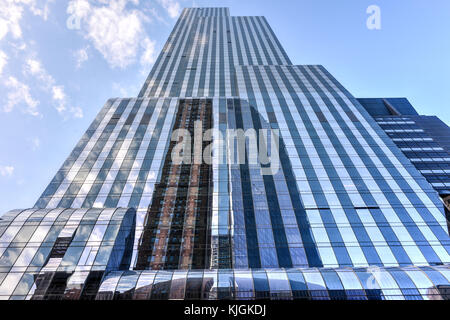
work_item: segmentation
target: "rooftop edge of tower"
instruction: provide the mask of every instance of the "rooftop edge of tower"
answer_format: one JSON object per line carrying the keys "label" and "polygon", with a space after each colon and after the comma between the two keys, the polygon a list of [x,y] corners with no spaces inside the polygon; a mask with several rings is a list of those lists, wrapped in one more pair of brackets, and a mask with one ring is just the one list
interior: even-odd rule
{"label": "rooftop edge of tower", "polygon": [[230,16],[230,12],[228,7],[193,7],[189,8],[184,8],[181,14],[182,17],[186,14],[191,13],[195,14],[195,16],[200,17],[226,17]]}

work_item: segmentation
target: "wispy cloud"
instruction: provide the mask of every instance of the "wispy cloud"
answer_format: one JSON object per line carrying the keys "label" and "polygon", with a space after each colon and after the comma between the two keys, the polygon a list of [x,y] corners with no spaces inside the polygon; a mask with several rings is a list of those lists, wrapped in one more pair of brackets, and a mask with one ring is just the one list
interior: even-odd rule
{"label": "wispy cloud", "polygon": [[0,175],[4,177],[11,176],[13,175],[14,171],[14,167],[12,166],[4,166],[0,165]]}
{"label": "wispy cloud", "polygon": [[146,32],[144,24],[151,20],[142,11],[135,9],[129,7],[140,4],[138,0],[113,0],[106,2],[98,3],[94,5],[85,0],[71,0],[68,5],[67,12],[78,19],[80,23],[80,28],[84,35],[102,55],[111,67],[115,67],[124,68],[135,62],[137,58],[141,55],[141,62],[148,63],[154,60],[153,55],[152,44],[154,44]]}
{"label": "wispy cloud", "polygon": [[[36,1],[28,0],[20,0],[23,2],[27,4],[31,4],[31,6],[29,6],[30,10],[34,15],[42,17],[46,21],[50,12],[50,7],[49,9],[50,4],[54,2],[55,0]],[[38,3],[39,5],[36,4]]]}
{"label": "wispy cloud", "polygon": [[88,52],[88,46],[84,48],[82,48],[74,52],[74,55],[73,53],[76,63],[76,68],[79,69],[85,61],[87,61],[89,57]]}
{"label": "wispy cloud", "polygon": [[59,101],[63,101],[66,99],[66,95],[65,95],[63,86],[53,86],[52,88],[53,98],[54,100]]}
{"label": "wispy cloud", "polygon": [[31,95],[29,86],[21,82],[13,76],[9,76],[4,83],[4,84],[9,90],[6,103],[3,108],[4,112],[10,112],[17,106],[26,106],[22,111],[33,116],[39,116],[40,114],[37,109],[39,101],[35,100]]}
{"label": "wispy cloud", "polygon": [[55,81],[53,77],[45,70],[40,61],[34,58],[28,58],[25,63],[24,70],[25,74],[31,75],[33,76],[40,81],[40,84],[46,87],[50,87],[54,85]]}
{"label": "wispy cloud", "polygon": [[32,145],[32,149],[33,151],[37,150],[40,146],[41,142],[39,138],[38,137],[34,137],[30,139],[31,145]]}
{"label": "wispy cloud", "polygon": [[45,21],[47,19],[49,12],[49,6],[54,0],[39,1],[33,0],[2,0],[0,3],[0,40],[10,33],[14,39],[18,39],[22,37],[22,29],[20,23],[24,13],[24,9],[28,8],[30,12],[34,15],[42,17]]}
{"label": "wispy cloud", "polygon": [[20,21],[22,17],[23,13],[23,7],[19,4],[15,2],[9,1],[0,1],[0,39],[2,39],[9,33],[16,39],[22,37],[22,30],[20,25]]}
{"label": "wispy cloud", "polygon": [[179,2],[172,0],[158,0],[158,3],[166,10],[168,15],[173,19],[178,17],[181,11],[181,7]]}
{"label": "wispy cloud", "polygon": [[91,10],[91,6],[88,0],[71,0],[68,4],[67,9],[67,13],[72,15],[78,19],[79,20],[86,18],[89,14]]}
{"label": "wispy cloud", "polygon": [[143,41],[142,45],[144,49],[140,62],[143,67],[148,67],[154,63],[155,61],[155,54],[156,56],[155,49],[155,41],[150,40],[149,38],[145,38]]}
{"label": "wispy cloud", "polygon": [[64,112],[66,109],[66,97],[63,86],[52,86],[52,97],[55,102],[57,102],[56,110],[60,113]]}
{"label": "wispy cloud", "polygon": [[40,85],[44,90],[50,94],[54,104],[56,111],[66,119],[71,116],[75,118],[83,118],[83,113],[80,107],[68,107],[67,95],[66,95],[64,86],[58,84],[55,80],[47,71],[39,60],[35,58],[30,58],[26,60],[24,68],[24,73],[27,75],[31,75],[39,81]]}
{"label": "wispy cloud", "polygon": [[0,50],[0,74],[2,74],[4,66],[7,64],[8,58],[8,57],[4,51]]}
{"label": "wispy cloud", "polygon": [[84,114],[83,113],[83,109],[79,107],[74,106],[70,108],[70,111],[73,117],[76,118],[83,118]]}
{"label": "wispy cloud", "polygon": [[170,23],[166,20],[164,15],[160,15],[162,14],[154,7],[147,4],[148,5],[141,8],[142,12],[144,12],[153,19],[163,24],[168,27],[170,26]]}
{"label": "wispy cloud", "polygon": [[131,84],[129,83],[123,83],[113,82],[112,87],[112,88],[114,92],[114,96],[127,97],[132,97],[137,95],[139,91],[140,87],[140,83]]}
{"label": "wispy cloud", "polygon": [[72,106],[68,107],[67,99],[66,94],[64,90],[64,87],[60,85],[61,86],[53,86],[52,89],[52,97],[56,104],[56,109],[60,115],[61,114],[67,120],[70,116],[74,118],[82,118],[83,116],[83,110],[79,107]]}

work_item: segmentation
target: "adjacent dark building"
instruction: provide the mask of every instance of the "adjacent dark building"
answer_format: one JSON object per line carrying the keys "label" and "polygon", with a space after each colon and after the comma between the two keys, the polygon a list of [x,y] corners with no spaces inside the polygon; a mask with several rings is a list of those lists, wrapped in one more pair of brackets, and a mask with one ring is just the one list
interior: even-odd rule
{"label": "adjacent dark building", "polygon": [[359,98],[358,100],[361,104],[377,122],[392,140],[396,144],[439,194],[443,200],[446,207],[447,220],[450,222],[450,127],[435,116],[431,116],[419,115],[406,98]]}

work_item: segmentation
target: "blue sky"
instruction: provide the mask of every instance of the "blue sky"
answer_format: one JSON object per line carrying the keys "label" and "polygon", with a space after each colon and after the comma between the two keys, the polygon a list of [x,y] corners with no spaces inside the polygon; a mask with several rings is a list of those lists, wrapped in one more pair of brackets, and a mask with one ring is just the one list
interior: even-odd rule
{"label": "blue sky", "polygon": [[[407,97],[421,114],[436,115],[450,125],[450,0],[423,1],[411,0],[276,0],[215,1],[209,0],[70,0],[0,0],[0,212],[32,206],[108,98],[136,96],[183,7],[198,6],[229,6],[233,15],[265,15],[294,64],[323,64],[355,97]],[[368,15],[365,11],[369,5],[378,5],[381,10],[381,30],[370,30],[365,26]]]}

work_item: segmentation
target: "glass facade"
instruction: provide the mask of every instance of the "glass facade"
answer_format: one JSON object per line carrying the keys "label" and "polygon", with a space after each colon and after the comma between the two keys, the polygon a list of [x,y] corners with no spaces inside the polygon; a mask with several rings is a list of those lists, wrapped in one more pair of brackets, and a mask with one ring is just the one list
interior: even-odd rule
{"label": "glass facade", "polygon": [[110,273],[104,279],[97,293],[97,300],[118,300],[125,299],[146,300],[150,299],[199,300],[214,300],[218,299],[241,300],[263,299],[282,300],[300,299],[309,300],[449,300],[448,268],[442,267],[405,267],[403,268],[343,268],[327,269],[321,268],[285,269],[251,269],[184,271],[179,270],[169,271],[123,271]]}
{"label": "glass facade", "polygon": [[89,298],[94,299],[104,274],[114,270],[127,270],[130,266],[132,242],[135,230],[135,209],[66,209],[62,208],[52,209],[35,209],[13,210],[1,216],[0,223],[0,298],[20,300],[26,299],[41,300],[64,294],[72,299]]}
{"label": "glass facade", "polygon": [[[442,202],[433,188],[372,116],[322,65],[293,65],[264,17],[232,17],[227,8],[191,8],[184,9],[138,96],[134,98],[108,100],[36,203],[34,208],[6,213],[0,219],[0,247],[2,267],[0,275],[0,299],[259,299],[448,299],[450,241]],[[56,233],[49,244],[31,216],[59,217],[60,212],[69,223],[71,232]],[[34,235],[40,240],[32,241],[33,248],[46,247],[48,251],[36,269],[15,262]],[[214,145],[210,151],[211,161],[196,161],[198,154],[230,132],[247,134],[242,154],[233,153],[234,139]],[[254,148],[259,149],[266,143],[263,132],[271,132],[270,161],[251,162]],[[178,163],[173,159],[182,140],[184,162]],[[15,215],[32,226],[27,230],[16,224]],[[119,225],[117,233],[108,233],[107,224]],[[16,237],[24,238],[22,247],[16,249]],[[274,166],[275,152],[280,159],[276,171]],[[179,132],[186,132],[195,139],[188,140]],[[29,261],[35,253],[24,254]],[[234,161],[242,155],[244,162]]]}

